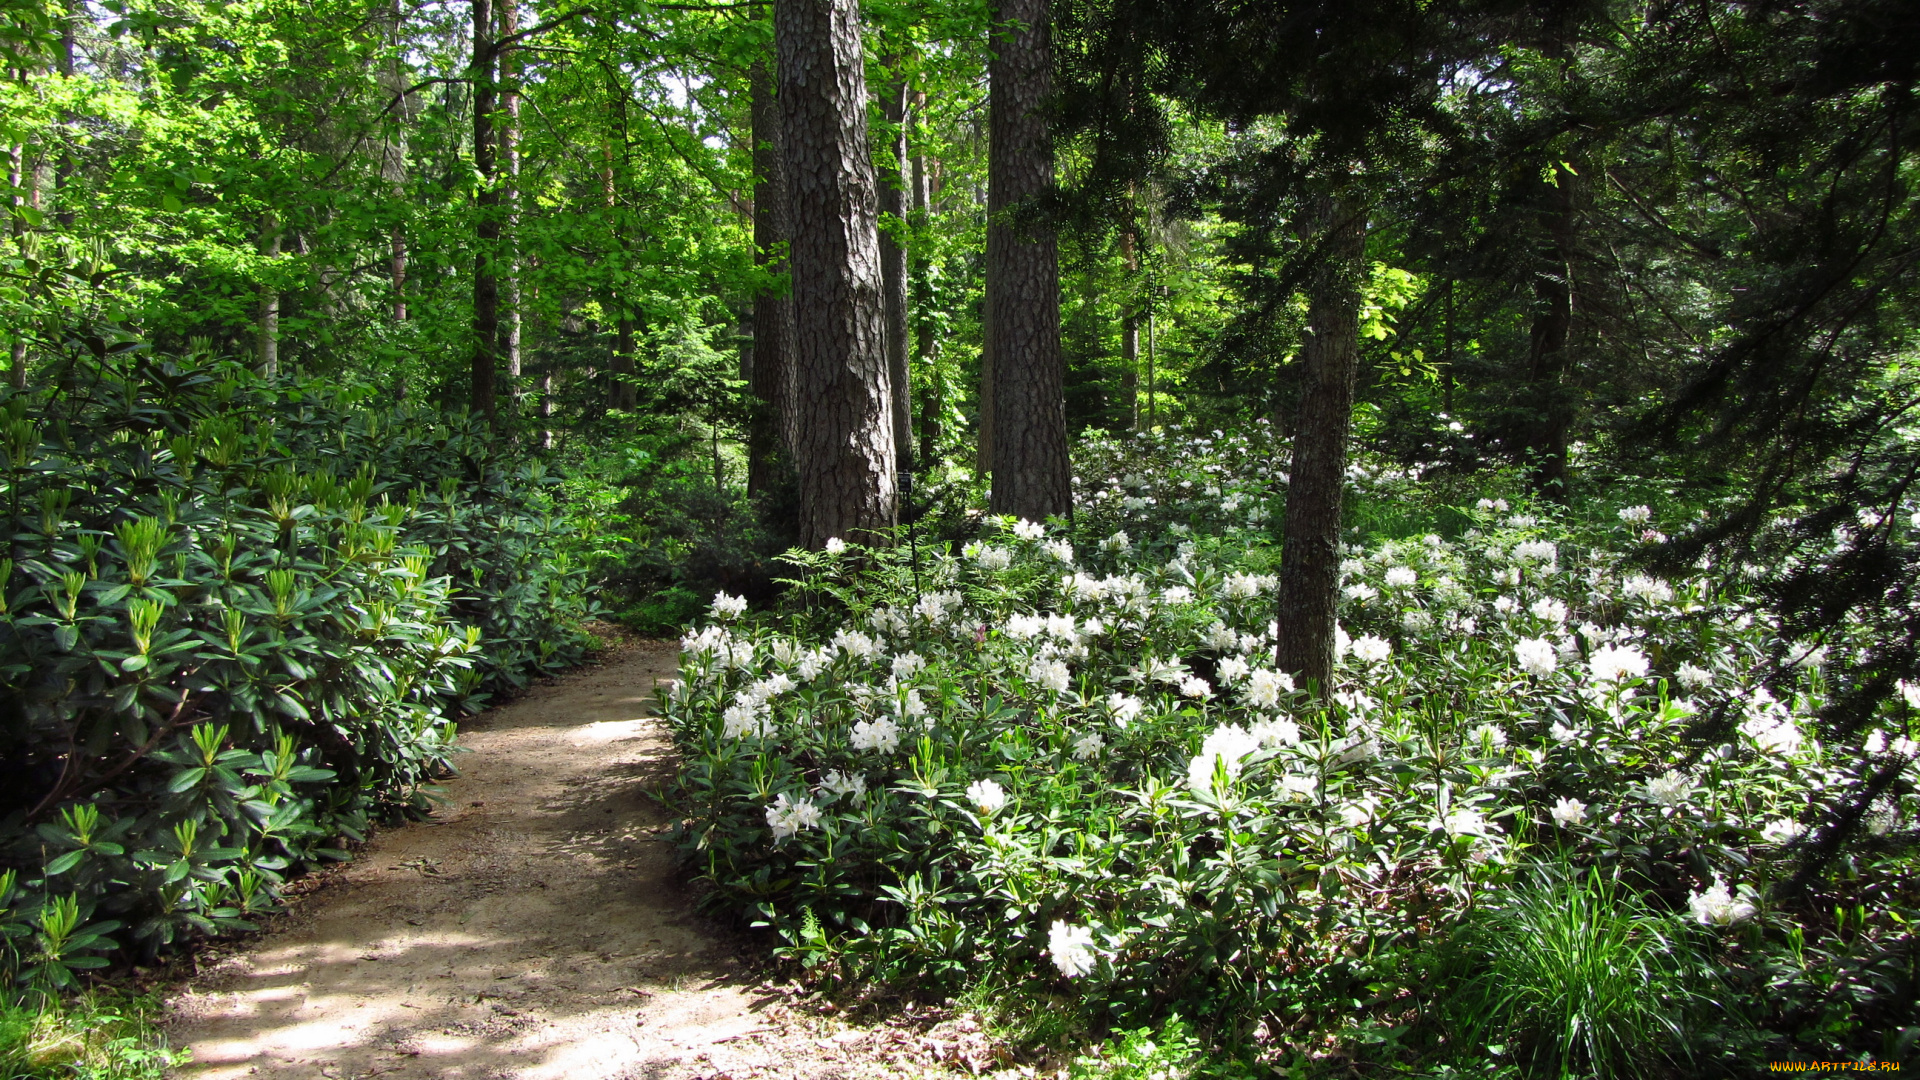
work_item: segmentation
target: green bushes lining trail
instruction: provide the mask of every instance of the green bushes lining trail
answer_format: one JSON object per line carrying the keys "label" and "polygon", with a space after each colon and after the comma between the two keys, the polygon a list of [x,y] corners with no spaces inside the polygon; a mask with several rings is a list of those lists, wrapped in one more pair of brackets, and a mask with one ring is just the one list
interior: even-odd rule
{"label": "green bushes lining trail", "polygon": [[407,403],[376,403],[374,389],[262,380],[231,362],[154,356],[134,344],[95,342],[34,389],[0,396],[0,500],[9,521],[0,566],[0,776],[0,975],[6,987],[70,988],[77,970],[105,966],[112,954],[151,955],[187,938],[248,927],[293,872],[343,854],[375,818],[423,810],[434,778],[450,769],[456,720],[498,692],[575,661],[583,652],[584,574],[556,551],[560,531],[544,466],[505,460],[480,424]]}

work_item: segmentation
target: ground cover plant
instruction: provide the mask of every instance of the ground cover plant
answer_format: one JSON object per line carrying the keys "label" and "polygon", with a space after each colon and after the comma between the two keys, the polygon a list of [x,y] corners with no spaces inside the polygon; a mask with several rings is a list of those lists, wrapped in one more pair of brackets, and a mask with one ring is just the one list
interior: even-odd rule
{"label": "ground cover plant", "polygon": [[495,695],[583,654],[581,572],[556,553],[557,527],[544,468],[501,459],[479,425],[413,408],[377,404],[370,388],[267,380],[232,362],[156,355],[131,341],[80,351],[35,389],[0,393],[8,554],[0,560],[0,758],[12,782],[0,797],[0,976],[38,990],[63,990],[111,956],[150,956],[181,941],[242,928],[274,906],[281,882],[363,837],[373,819],[426,809],[433,779],[453,767],[455,723]]}
{"label": "ground cover plant", "polygon": [[[1636,504],[1584,525],[1517,508],[1494,493],[1457,510],[1461,531],[1363,539],[1345,550],[1337,683],[1315,694],[1273,668],[1270,553],[1247,521],[1282,482],[1261,457],[1225,476],[1208,435],[1180,439],[1206,486],[1165,470],[1090,484],[1080,532],[1003,518],[965,547],[910,553],[840,544],[791,556],[800,608],[756,618],[724,593],[684,643],[684,678],[667,713],[685,758],[680,846],[717,901],[781,935],[788,954],[817,972],[947,990],[981,979],[1071,1003],[1090,1030],[1202,1017],[1212,1046],[1255,1058],[1476,1059],[1496,1045],[1527,1075],[1640,1075],[1666,1067],[1736,1067],[1769,1047],[1898,1056],[1911,1046],[1913,867],[1892,842],[1915,826],[1910,703],[1898,698],[1856,743],[1829,743],[1816,723],[1831,655],[1867,643],[1785,641],[1733,578],[1704,571],[1663,579],[1634,564],[1664,523]],[[1823,805],[1889,761],[1908,763],[1814,903],[1780,892]],[[1839,895],[1882,965],[1870,976],[1832,949],[1849,936],[1818,908]],[[1212,534],[1165,517],[1177,511],[1235,518]],[[1098,439],[1089,449],[1111,467],[1118,443]],[[1133,443],[1162,456],[1163,437]]]}

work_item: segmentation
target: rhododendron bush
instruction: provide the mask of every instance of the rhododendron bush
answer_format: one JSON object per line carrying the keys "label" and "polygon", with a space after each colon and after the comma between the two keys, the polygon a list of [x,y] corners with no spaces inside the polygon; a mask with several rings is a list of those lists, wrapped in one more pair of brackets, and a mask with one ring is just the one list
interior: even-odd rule
{"label": "rhododendron bush", "polygon": [[[685,757],[679,842],[718,901],[775,929],[801,959],[856,974],[960,983],[988,975],[1078,998],[1090,1012],[1124,1022],[1181,1011],[1238,1018],[1244,1035],[1334,1031],[1408,1005],[1420,950],[1546,858],[1602,868],[1670,913],[1674,935],[1726,950],[1786,918],[1767,903],[1831,792],[1893,756],[1916,753],[1897,716],[1858,746],[1826,746],[1810,721],[1824,694],[1821,650],[1776,639],[1768,620],[1703,575],[1666,581],[1635,568],[1651,512],[1635,506],[1579,536],[1489,499],[1465,510],[1459,534],[1373,539],[1345,551],[1335,684],[1303,687],[1273,667],[1276,552],[1240,524],[1170,530],[1124,517],[1149,511],[1097,494],[1079,532],[1002,518],[965,546],[792,553],[797,601],[786,616],[751,618],[724,594],[687,639],[668,714]],[[1912,827],[1911,793],[1876,803],[1863,842]],[[1190,497],[1238,513],[1259,483],[1228,477]],[[1781,654],[1797,663],[1763,686],[1764,660]]]}

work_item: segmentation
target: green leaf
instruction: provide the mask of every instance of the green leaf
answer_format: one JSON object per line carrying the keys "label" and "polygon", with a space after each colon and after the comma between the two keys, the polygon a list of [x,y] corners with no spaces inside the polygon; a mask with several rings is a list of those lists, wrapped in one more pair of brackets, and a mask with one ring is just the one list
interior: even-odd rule
{"label": "green leaf", "polygon": [[180,793],[188,790],[200,784],[208,771],[203,767],[196,766],[183,771],[174,778],[168,787],[170,793]]}
{"label": "green leaf", "polygon": [[86,854],[86,849],[79,849],[60,855],[46,865],[45,871],[48,876],[54,876],[64,873],[78,865],[84,858]]}

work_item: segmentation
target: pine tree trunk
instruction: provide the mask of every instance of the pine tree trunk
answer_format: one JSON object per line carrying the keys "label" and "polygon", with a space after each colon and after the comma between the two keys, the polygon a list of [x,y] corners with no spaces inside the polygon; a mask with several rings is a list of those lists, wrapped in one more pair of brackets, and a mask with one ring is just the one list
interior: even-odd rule
{"label": "pine tree trunk", "polygon": [[[381,175],[388,185],[396,206],[404,206],[407,194],[407,175],[409,146],[406,126],[410,121],[407,96],[407,74],[401,66],[403,46],[401,36],[405,17],[399,3],[395,0],[388,12],[388,46],[394,54],[381,70],[383,90],[396,98],[393,132],[384,140]],[[396,324],[407,321],[406,285],[408,270],[408,252],[403,212],[397,216],[389,231],[390,320]]]}
{"label": "pine tree trunk", "polygon": [[1342,507],[1358,352],[1358,333],[1366,223],[1364,208],[1349,198],[1327,198],[1315,209],[1322,236],[1308,288],[1308,330],[1301,351],[1303,385],[1286,502],[1278,610],[1277,664],[1304,685],[1311,681],[1324,693],[1330,689],[1334,661]]}
{"label": "pine tree trunk", "polygon": [[[773,288],[759,294],[754,300],[751,390],[757,400],[748,437],[748,491],[751,496],[773,489],[791,447],[793,320],[792,300],[785,289]],[[751,114],[754,172],[754,234],[755,264],[773,274],[785,274],[788,262],[780,247],[789,240],[791,227],[780,115],[772,63],[761,58],[750,69]]]}
{"label": "pine tree trunk", "polygon": [[[913,452],[908,351],[908,277],[907,250],[892,231],[881,230],[879,240],[884,292],[885,341],[892,395],[892,420],[897,468],[910,472]],[[881,155],[878,196],[880,213],[892,223],[905,223],[906,215],[908,89],[903,81],[895,81],[884,92],[883,112],[891,128],[885,151]],[[884,59],[881,64],[889,70],[898,69],[902,59],[895,54]]]}
{"label": "pine tree trunk", "polygon": [[[1121,332],[1122,396],[1127,406],[1127,422],[1130,429],[1138,431],[1140,418],[1138,385],[1139,345],[1139,314],[1129,292],[1123,313]],[[1139,269],[1136,234],[1130,225],[1120,233],[1121,253],[1130,288]]]}
{"label": "pine tree trunk", "polygon": [[891,392],[885,347],[883,284],[878,247],[876,186],[867,133],[867,96],[857,0],[775,0],[775,18],[781,103],[793,227],[791,257],[795,316],[796,458],[800,484],[800,543],[813,549],[836,537],[877,542],[896,519],[894,442],[891,421]]}
{"label": "pine tree trunk", "polygon": [[[919,461],[927,463],[938,462],[945,405],[943,391],[945,383],[937,369],[938,344],[935,338],[933,322],[924,316],[925,297],[921,301],[923,315],[914,331],[915,345],[914,365],[925,374],[927,390],[921,403]],[[929,227],[931,213],[930,164],[923,152],[911,155],[911,220],[917,233]],[[912,278],[923,290],[928,288],[930,265],[923,250],[914,250]],[[926,96],[923,91],[915,91],[908,116],[912,125],[918,125],[925,111]]]}
{"label": "pine tree trunk", "polygon": [[[511,400],[517,404],[522,394],[520,384],[522,373],[522,302],[518,251],[521,101],[519,88],[522,72],[519,49],[511,49],[501,56],[501,122],[499,132],[499,153],[502,172],[503,234],[500,247],[503,275],[504,310],[500,327],[499,354],[504,361]],[[499,7],[500,39],[505,40],[520,31],[519,0],[495,0]]]}
{"label": "pine tree trunk", "polygon": [[1071,490],[1063,390],[1064,364],[1060,345],[1057,246],[1052,229],[1016,219],[1054,185],[1053,145],[1045,106],[1051,91],[1050,0],[999,0],[993,22],[990,86],[987,278],[993,421],[991,511],[1035,521],[1071,514]]}
{"label": "pine tree trunk", "polygon": [[[24,201],[19,194],[25,182],[23,174],[26,158],[26,146],[14,143],[8,149],[8,178],[9,190],[14,193],[9,199],[12,207],[10,231],[17,250],[24,254],[26,219],[18,210]],[[11,384],[17,389],[24,389],[27,384],[28,352],[27,329],[23,326],[12,328],[9,376]]]}
{"label": "pine tree trunk", "polygon": [[[257,309],[256,342],[256,367],[260,374],[271,377],[279,374],[278,337],[280,309],[280,293],[270,284],[262,284]],[[262,215],[257,251],[269,261],[277,259],[281,251],[282,237],[277,217],[271,212]]]}
{"label": "pine tree trunk", "polygon": [[1534,418],[1528,442],[1532,455],[1532,485],[1537,492],[1553,501],[1566,502],[1567,496],[1569,442],[1574,410],[1565,385],[1571,372],[1571,354],[1568,347],[1575,301],[1573,261],[1577,232],[1576,176],[1561,165],[1555,165],[1554,182],[1541,181],[1540,196],[1544,238],[1534,276],[1534,312],[1529,339],[1529,376]]}
{"label": "pine tree trunk", "polygon": [[473,40],[471,75],[474,96],[472,146],[477,183],[475,202],[476,219],[473,288],[473,345],[470,401],[472,410],[492,423],[497,417],[496,384],[499,329],[497,258],[501,224],[498,212],[500,193],[495,181],[496,152],[495,123],[496,98],[493,11],[490,0],[471,0]]}

